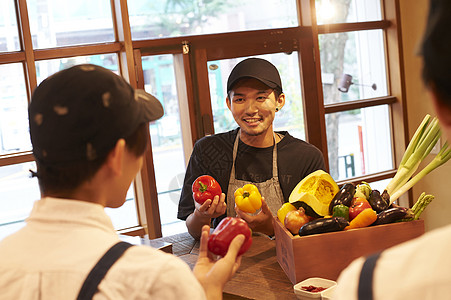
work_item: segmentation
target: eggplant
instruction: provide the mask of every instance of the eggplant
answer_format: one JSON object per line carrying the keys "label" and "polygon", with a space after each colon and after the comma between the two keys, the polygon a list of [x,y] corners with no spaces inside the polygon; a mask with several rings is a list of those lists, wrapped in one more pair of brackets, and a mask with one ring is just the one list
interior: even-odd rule
{"label": "eggplant", "polygon": [[409,208],[403,207],[394,207],[385,210],[379,213],[378,213],[376,221],[371,225],[379,225],[392,223],[402,219],[409,218],[413,216],[413,212]]}
{"label": "eggplant", "polygon": [[354,184],[350,183],[345,183],[331,201],[329,205],[329,214],[332,215],[333,213],[333,207],[336,205],[342,204],[346,206],[350,207],[355,193],[355,188]]}
{"label": "eggplant", "polygon": [[386,201],[389,205],[390,201],[390,196],[387,191],[388,190],[384,190],[382,194],[381,193],[382,200],[383,198],[385,202]]}
{"label": "eggplant", "polygon": [[387,209],[389,205],[388,204],[382,197],[379,191],[377,190],[372,190],[372,192],[370,194],[368,201],[372,208],[378,213],[379,213]]}
{"label": "eggplant", "polygon": [[319,218],[311,221],[302,226],[299,230],[299,236],[305,236],[315,234],[330,232],[340,231],[350,224],[345,218],[341,217],[332,217],[330,218]]}

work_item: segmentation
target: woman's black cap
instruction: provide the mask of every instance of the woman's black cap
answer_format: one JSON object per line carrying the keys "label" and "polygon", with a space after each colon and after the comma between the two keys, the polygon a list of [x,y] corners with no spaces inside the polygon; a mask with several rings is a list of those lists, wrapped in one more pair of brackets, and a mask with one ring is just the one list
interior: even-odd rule
{"label": "woman's black cap", "polygon": [[136,90],[120,76],[105,68],[96,65],[82,64],[60,71],[49,77],[38,86],[33,93],[29,109],[29,121],[31,140],[35,159],[43,164],[49,165],[88,160],[93,160],[108,153],[120,138],[126,138],[134,132],[140,124],[156,120],[164,115],[163,107],[158,99],[142,90]]}

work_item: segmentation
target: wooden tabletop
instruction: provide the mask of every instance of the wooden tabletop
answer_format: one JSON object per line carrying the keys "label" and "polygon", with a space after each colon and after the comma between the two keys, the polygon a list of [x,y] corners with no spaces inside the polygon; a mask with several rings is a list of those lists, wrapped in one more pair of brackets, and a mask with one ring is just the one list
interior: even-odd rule
{"label": "wooden tabletop", "polygon": [[[224,289],[224,299],[260,299],[264,300],[268,299],[296,299],[293,289],[293,285],[284,272],[277,261],[276,254],[276,246],[275,241],[265,236],[257,235],[253,235],[253,242],[251,247],[243,256],[240,268],[235,275],[226,285]],[[199,248],[199,242],[195,241],[187,232],[157,239],[144,243],[152,246],[166,244],[172,244],[172,253],[182,259],[192,268],[196,264]]]}

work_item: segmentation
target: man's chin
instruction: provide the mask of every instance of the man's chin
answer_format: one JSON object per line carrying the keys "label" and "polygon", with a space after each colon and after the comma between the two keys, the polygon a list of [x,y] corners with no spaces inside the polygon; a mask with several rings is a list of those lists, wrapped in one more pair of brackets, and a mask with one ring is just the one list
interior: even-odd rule
{"label": "man's chin", "polygon": [[249,127],[240,126],[242,132],[249,136],[257,136],[262,135],[264,131],[262,129],[258,128],[247,128]]}

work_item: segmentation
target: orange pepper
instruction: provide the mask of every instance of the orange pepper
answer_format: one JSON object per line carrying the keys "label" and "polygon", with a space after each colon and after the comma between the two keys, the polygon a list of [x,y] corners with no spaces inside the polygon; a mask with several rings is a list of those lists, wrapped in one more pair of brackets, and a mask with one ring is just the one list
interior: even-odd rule
{"label": "orange pepper", "polygon": [[358,214],[355,218],[350,221],[349,226],[345,227],[344,230],[367,227],[368,226],[375,222],[377,218],[377,214],[374,210],[370,208],[366,208]]}

